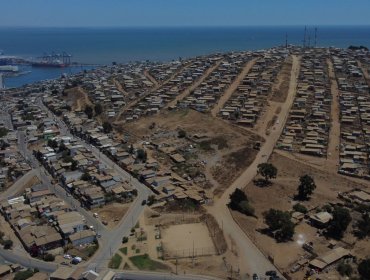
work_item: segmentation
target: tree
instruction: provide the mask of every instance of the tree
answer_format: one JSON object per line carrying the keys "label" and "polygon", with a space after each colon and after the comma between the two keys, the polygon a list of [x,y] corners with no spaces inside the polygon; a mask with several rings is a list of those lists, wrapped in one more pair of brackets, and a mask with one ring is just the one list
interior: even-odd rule
{"label": "tree", "polygon": [[154,195],[150,195],[148,196],[147,205],[151,206],[149,205],[152,205],[155,201],[155,196]]}
{"label": "tree", "polygon": [[49,254],[49,253],[45,255],[43,259],[45,260],[43,261],[49,262],[53,262],[55,260],[55,256],[51,254]]}
{"label": "tree", "polygon": [[360,238],[364,238],[368,236],[370,236],[370,216],[368,212],[367,212],[363,214],[361,220],[358,221],[356,225],[356,235]]}
{"label": "tree", "polygon": [[274,233],[275,238],[279,241],[285,241],[289,240],[293,237],[294,233],[294,228],[295,226],[291,219],[289,212],[285,212],[280,210],[272,209],[270,209],[270,210],[264,213],[264,215],[265,223],[269,226],[269,230]]}
{"label": "tree", "polygon": [[273,164],[267,163],[262,163],[258,165],[258,172],[264,179],[266,184],[270,182],[268,181],[273,178],[276,178],[277,174],[277,169]]}
{"label": "tree", "polygon": [[71,169],[73,171],[75,171],[76,170],[78,166],[78,162],[76,160],[72,160]]}
{"label": "tree", "polygon": [[332,237],[337,239],[341,239],[348,226],[352,219],[351,217],[348,209],[341,207],[335,207],[332,214],[333,218],[330,222],[328,230],[328,234]]}
{"label": "tree", "polygon": [[81,180],[86,181],[90,181],[91,179],[91,178],[90,174],[86,171],[82,174],[81,179]]}
{"label": "tree", "polygon": [[353,271],[352,266],[342,261],[342,262],[338,264],[337,269],[337,270],[340,274],[342,276],[349,276],[347,277],[351,276],[351,275]]}
{"label": "tree", "polygon": [[145,150],[141,149],[138,149],[137,152],[137,158],[143,162],[146,162],[147,158],[147,154]]}
{"label": "tree", "polygon": [[316,185],[313,178],[311,176],[307,175],[304,175],[300,177],[300,183],[298,187],[298,198],[302,200],[308,200],[310,195],[311,195],[316,187]]}
{"label": "tree", "polygon": [[104,122],[102,126],[103,126],[103,129],[104,133],[110,133],[112,131],[112,127],[111,123],[107,122]]}
{"label": "tree", "polygon": [[250,205],[248,201],[244,200],[240,202],[238,206],[240,212],[248,216],[254,216],[255,214],[255,209]]}
{"label": "tree", "polygon": [[65,141],[61,141],[61,143],[60,143],[58,152],[62,152],[66,150],[67,150],[67,148],[64,142]]}
{"label": "tree", "polygon": [[128,242],[128,237],[126,236],[125,235],[122,239],[122,243],[124,244]]}
{"label": "tree", "polygon": [[369,258],[367,259],[362,260],[358,267],[358,271],[361,277],[361,279],[366,280],[370,280],[370,260]]}
{"label": "tree", "polygon": [[12,248],[13,244],[13,241],[11,240],[4,240],[3,243],[4,249],[8,249],[7,250]]}
{"label": "tree", "polygon": [[34,272],[30,269],[28,269],[24,271],[20,271],[15,274],[14,279],[15,280],[25,280],[33,276],[34,274]]}
{"label": "tree", "polygon": [[52,148],[54,149],[58,148],[58,142],[55,140],[49,139],[47,145]]}
{"label": "tree", "polygon": [[93,110],[91,106],[87,105],[84,110],[85,113],[90,120],[93,116]]}
{"label": "tree", "polygon": [[240,204],[243,201],[248,201],[246,194],[240,189],[238,188],[236,188],[234,192],[230,195],[230,201],[228,205],[232,210],[239,210]]}
{"label": "tree", "polygon": [[299,203],[298,203],[294,205],[293,208],[296,212],[299,212],[305,214],[307,213],[307,208],[303,205]]}
{"label": "tree", "polygon": [[182,130],[181,128],[178,132],[178,138],[185,138],[186,136],[186,131]]}
{"label": "tree", "polygon": [[96,116],[100,115],[103,111],[103,108],[101,104],[99,103],[97,103],[94,108],[95,114]]}

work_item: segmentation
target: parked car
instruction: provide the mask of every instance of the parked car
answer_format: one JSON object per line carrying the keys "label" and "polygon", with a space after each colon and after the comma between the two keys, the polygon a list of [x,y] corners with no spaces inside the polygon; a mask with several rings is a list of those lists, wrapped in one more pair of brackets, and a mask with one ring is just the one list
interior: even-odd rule
{"label": "parked car", "polygon": [[273,277],[277,276],[277,275],[276,271],[272,270],[270,271],[266,271],[266,274],[264,275],[269,276],[273,276]]}
{"label": "parked car", "polygon": [[146,205],[147,204],[146,200],[143,200],[142,203],[142,205]]}
{"label": "parked car", "polygon": [[255,280],[259,280],[259,278],[257,274],[255,273],[254,272],[252,279]]}

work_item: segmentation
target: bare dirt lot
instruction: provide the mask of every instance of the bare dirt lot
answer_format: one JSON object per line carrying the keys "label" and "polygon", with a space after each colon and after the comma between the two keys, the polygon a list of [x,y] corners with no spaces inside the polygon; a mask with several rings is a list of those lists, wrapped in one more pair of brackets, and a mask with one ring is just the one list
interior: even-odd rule
{"label": "bare dirt lot", "polygon": [[[124,124],[124,128],[133,133],[138,139],[147,139],[159,145],[164,145],[174,147],[183,154],[186,159],[185,163],[176,165],[177,170],[176,172],[182,177],[184,173],[196,175],[203,172],[208,181],[217,191],[217,193],[221,193],[254,159],[256,152],[253,148],[255,142],[263,142],[262,138],[242,128],[235,126],[211,116],[188,109],[189,110],[165,111],[157,115],[141,119],[137,122]],[[164,167],[170,168],[176,164],[165,158],[161,161],[161,157],[152,152],[154,158],[160,161]],[[179,129],[186,132],[186,137],[179,139],[178,134]],[[193,152],[188,152],[190,148]]]}
{"label": "bare dirt lot", "polygon": [[73,110],[82,110],[84,109],[86,105],[90,105],[92,104],[87,94],[83,89],[79,87],[74,87],[76,88],[73,88],[66,90],[67,96],[67,102],[69,102],[72,109]]}
{"label": "bare dirt lot", "polygon": [[207,254],[211,254],[215,252],[215,250],[210,234],[206,225],[202,223],[193,223],[191,224],[186,224],[174,225],[169,227],[162,230],[162,235],[163,247],[167,250],[174,253],[178,254],[180,256],[183,254],[187,256],[194,254],[195,256],[199,255]]}
{"label": "bare dirt lot", "polygon": [[112,203],[104,206],[101,208],[93,209],[94,213],[98,213],[99,217],[102,221],[109,223],[107,224],[108,228],[114,228],[119,222],[128,210],[130,206],[130,204],[129,204]]}

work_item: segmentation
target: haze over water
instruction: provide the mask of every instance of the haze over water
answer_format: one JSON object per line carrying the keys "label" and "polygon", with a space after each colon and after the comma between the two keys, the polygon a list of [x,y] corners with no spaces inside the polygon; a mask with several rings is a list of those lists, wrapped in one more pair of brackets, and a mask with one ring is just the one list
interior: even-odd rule
{"label": "haze over water", "polygon": [[[103,64],[110,64],[114,61],[123,62],[142,60],[167,61],[181,57],[189,57],[217,52],[263,49],[285,44],[285,34],[288,34],[288,44],[302,45],[304,33],[304,26],[290,27],[194,27],[172,28],[0,28],[0,49],[8,55],[17,55],[27,58],[40,56],[44,53],[59,52],[67,52],[73,55],[72,60],[80,63]],[[318,26],[318,33],[317,46],[332,46],[346,48],[350,45],[364,45],[370,47],[370,26],[322,26]],[[8,78],[7,86],[17,86],[42,79],[45,73],[45,79],[60,77],[61,72],[74,72],[81,69],[67,70],[37,70],[33,68],[31,74],[14,78]],[[314,45],[314,27],[308,27],[308,32],[311,36],[311,45]]]}

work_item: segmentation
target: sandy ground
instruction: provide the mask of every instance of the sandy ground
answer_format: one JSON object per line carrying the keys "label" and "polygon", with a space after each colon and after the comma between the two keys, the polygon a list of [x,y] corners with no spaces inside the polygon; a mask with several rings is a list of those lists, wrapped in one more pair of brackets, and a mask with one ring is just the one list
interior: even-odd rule
{"label": "sandy ground", "polygon": [[190,224],[175,225],[171,226],[162,230],[162,238],[163,246],[169,251],[173,252],[177,252],[181,255],[182,251],[186,254],[190,253],[194,250],[195,255],[214,251],[215,249],[209,232],[207,226],[201,223],[194,223]]}
{"label": "sandy ground", "polygon": [[[211,151],[204,151],[197,147],[196,159],[194,159],[196,168],[205,173],[207,179],[216,190],[217,188],[217,193],[222,193],[233,180],[238,177],[243,170],[252,162],[257,152],[252,148],[254,142],[258,141],[263,142],[262,138],[240,127],[236,126],[207,114],[203,114],[193,110],[189,110],[168,111],[164,111],[154,116],[143,118],[137,122],[133,123],[125,124],[125,129],[130,131],[140,139],[146,139],[158,143],[167,143],[177,147],[189,147],[190,145],[197,146],[194,142],[185,138],[179,139],[176,132],[180,128],[184,130],[190,138],[194,135],[205,136],[209,139],[214,139],[221,138],[227,144],[226,148],[215,148]],[[170,160],[166,159],[160,163],[166,168],[171,168],[172,164]],[[147,128],[153,123],[155,123],[155,129],[151,130]]]}
{"label": "sandy ground", "polygon": [[101,208],[94,209],[93,212],[98,214],[101,221],[105,221],[108,222],[107,228],[114,228],[119,222],[128,210],[130,206],[130,204],[128,204],[112,203],[104,206]]}
{"label": "sandy ground", "polygon": [[214,118],[224,105],[229,99],[233,93],[237,88],[246,75],[248,74],[250,70],[254,65],[257,60],[257,58],[255,58],[246,63],[246,64],[241,72],[226,90],[219,100],[218,102],[213,108],[211,112],[212,116],[214,116]]}
{"label": "sandy ground", "polygon": [[72,111],[73,110],[84,110],[85,106],[88,105],[92,106],[92,103],[89,98],[87,93],[80,87],[75,87],[77,88],[73,88],[66,90],[67,94],[67,101],[71,102]]}
{"label": "sandy ground", "polygon": [[340,138],[340,123],[339,116],[340,118],[339,96],[339,92],[334,70],[333,66],[332,61],[328,59],[327,64],[328,62],[328,71],[331,83],[332,102],[331,105],[331,126],[329,136],[328,148],[327,153],[327,158],[328,162],[335,171],[339,162],[339,156],[340,150],[339,152]]}

